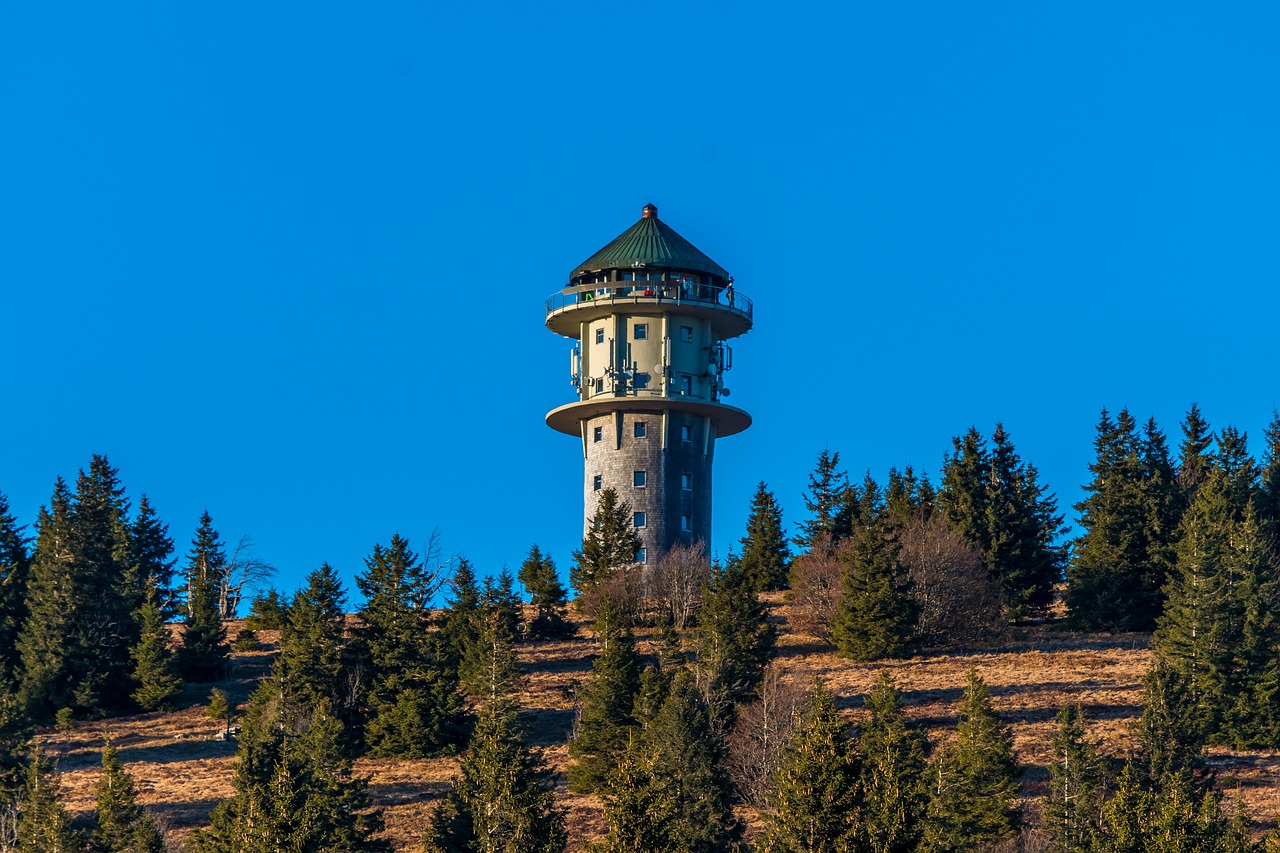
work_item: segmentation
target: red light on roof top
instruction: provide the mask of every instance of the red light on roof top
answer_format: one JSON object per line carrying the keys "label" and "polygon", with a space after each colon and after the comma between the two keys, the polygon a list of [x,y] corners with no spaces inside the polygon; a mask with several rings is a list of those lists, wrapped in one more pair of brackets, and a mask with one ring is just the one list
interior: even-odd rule
{"label": "red light on roof top", "polygon": [[642,218],[657,218],[657,208],[652,203],[646,204],[642,211]]}

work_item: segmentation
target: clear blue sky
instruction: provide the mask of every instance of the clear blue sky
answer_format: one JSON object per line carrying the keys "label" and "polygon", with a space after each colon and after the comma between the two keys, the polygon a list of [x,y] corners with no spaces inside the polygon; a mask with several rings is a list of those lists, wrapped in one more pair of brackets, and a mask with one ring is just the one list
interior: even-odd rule
{"label": "clear blue sky", "polygon": [[544,412],[569,400],[568,343],[543,327],[543,302],[581,261],[634,222],[645,203],[729,271],[757,305],[755,330],[736,342],[731,401],[753,413],[756,425],[717,447],[714,550],[724,554],[739,537],[754,483],[767,480],[793,523],[817,452],[838,449],[852,474],[911,464],[935,474],[954,434],[1003,422],[1065,507],[1079,498],[1100,407],[1156,416],[1174,441],[1184,409],[1197,400],[1214,426],[1234,422],[1257,440],[1280,398],[1275,362],[1280,208],[1280,14],[1274,4],[587,3],[26,4],[5,9],[0,28],[0,489],[29,524],[60,474],[71,480],[94,452],[109,454],[134,499],[147,492],[184,550],[205,507],[228,540],[250,532],[289,588],[326,559],[350,579],[373,544],[399,531],[420,542],[437,525],[448,550],[467,553],[484,573],[517,564],[535,541],[566,567],[581,526],[581,449],[543,424]]}

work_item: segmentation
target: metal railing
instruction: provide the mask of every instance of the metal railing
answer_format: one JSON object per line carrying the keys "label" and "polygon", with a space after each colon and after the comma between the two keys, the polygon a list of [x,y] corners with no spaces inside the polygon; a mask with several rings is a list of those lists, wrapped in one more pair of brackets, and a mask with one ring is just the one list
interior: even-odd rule
{"label": "metal railing", "polygon": [[546,300],[546,313],[548,317],[563,310],[603,303],[610,304],[625,303],[655,303],[697,306],[713,305],[742,315],[750,319],[753,315],[753,304],[749,297],[727,287],[669,281],[641,281],[637,282],[616,282],[580,286],[556,292]]}

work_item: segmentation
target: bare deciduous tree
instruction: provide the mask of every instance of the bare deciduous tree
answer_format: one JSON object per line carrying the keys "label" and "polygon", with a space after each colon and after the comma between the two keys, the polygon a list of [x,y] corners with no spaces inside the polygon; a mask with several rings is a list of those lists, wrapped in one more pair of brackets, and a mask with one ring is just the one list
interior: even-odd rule
{"label": "bare deciduous tree", "polygon": [[276,568],[258,555],[255,541],[249,534],[241,536],[236,546],[228,558],[221,576],[221,586],[219,598],[220,617],[224,620],[235,618],[245,593],[254,593],[275,575]]}
{"label": "bare deciduous tree", "polygon": [[829,535],[821,534],[812,541],[810,551],[792,560],[791,583],[792,597],[798,609],[797,627],[809,635],[830,642],[832,625],[840,603],[842,567],[841,546],[834,545]]}
{"label": "bare deciduous tree", "polygon": [[726,767],[738,793],[744,800],[758,808],[766,808],[773,789],[773,776],[780,763],[783,749],[794,725],[805,704],[807,693],[782,677],[782,668],[776,661],[766,667],[756,701],[740,706],[736,721],[727,740]]}
{"label": "bare deciduous tree", "polygon": [[990,643],[1001,638],[1006,628],[1002,613],[1002,598],[998,582],[990,576],[979,555],[946,518],[938,513],[909,522],[899,532],[899,558],[913,582],[913,596],[919,604],[918,630],[925,643],[932,646]]}
{"label": "bare deciduous tree", "polygon": [[643,575],[643,594],[657,610],[669,612],[673,627],[677,630],[685,630],[692,620],[700,604],[702,589],[710,577],[711,568],[705,545],[699,541],[691,547],[676,546],[663,555],[652,567],[646,566]]}

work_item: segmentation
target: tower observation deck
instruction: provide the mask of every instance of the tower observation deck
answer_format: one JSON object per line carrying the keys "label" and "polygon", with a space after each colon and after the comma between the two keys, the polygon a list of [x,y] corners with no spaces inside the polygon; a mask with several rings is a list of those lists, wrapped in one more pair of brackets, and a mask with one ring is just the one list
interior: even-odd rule
{"label": "tower observation deck", "polygon": [[716,439],[740,433],[752,424],[749,413],[726,404],[725,374],[733,367],[733,352],[727,341],[752,329],[752,300],[735,290],[730,274],[661,221],[653,204],[645,206],[640,220],[573,270],[567,285],[546,300],[546,326],[574,342],[571,354],[571,381],[578,398],[546,414],[549,427],[581,439],[584,459],[584,534],[595,511],[600,491],[609,487],[630,504],[643,547],[640,560],[653,560],[672,547],[710,541],[712,505],[712,464]]}

